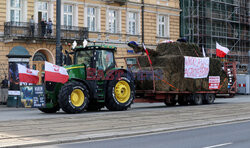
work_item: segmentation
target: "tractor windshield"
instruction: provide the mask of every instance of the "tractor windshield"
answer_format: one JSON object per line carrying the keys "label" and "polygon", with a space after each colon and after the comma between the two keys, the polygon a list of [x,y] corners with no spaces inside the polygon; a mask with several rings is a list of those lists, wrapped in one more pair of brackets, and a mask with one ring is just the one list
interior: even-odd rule
{"label": "tractor windshield", "polygon": [[105,70],[107,69],[115,66],[113,52],[106,50],[98,50],[97,52],[98,58],[97,62],[96,60],[96,65],[98,69]]}
{"label": "tractor windshield", "polygon": [[88,66],[89,68],[91,61],[91,57],[94,55],[92,53],[94,52],[91,50],[82,50],[77,52],[76,53],[76,58],[75,56],[76,60],[76,64],[85,64],[87,68]]}

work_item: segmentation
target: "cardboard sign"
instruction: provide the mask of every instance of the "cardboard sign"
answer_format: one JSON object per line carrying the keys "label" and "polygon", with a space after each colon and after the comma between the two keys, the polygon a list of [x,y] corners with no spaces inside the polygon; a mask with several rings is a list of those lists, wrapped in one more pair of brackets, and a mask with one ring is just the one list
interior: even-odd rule
{"label": "cardboard sign", "polygon": [[20,87],[21,97],[21,102],[23,106],[23,107],[28,108],[40,108],[45,107],[46,104],[45,103],[44,86],[42,85],[34,85],[30,86],[22,86]]}
{"label": "cardboard sign", "polygon": [[219,89],[220,85],[220,76],[209,76],[209,88],[210,90]]}
{"label": "cardboard sign", "polygon": [[207,78],[209,71],[209,59],[208,57],[206,58],[191,57],[185,56],[184,74],[184,77],[187,78],[191,78],[195,79],[202,78]]}

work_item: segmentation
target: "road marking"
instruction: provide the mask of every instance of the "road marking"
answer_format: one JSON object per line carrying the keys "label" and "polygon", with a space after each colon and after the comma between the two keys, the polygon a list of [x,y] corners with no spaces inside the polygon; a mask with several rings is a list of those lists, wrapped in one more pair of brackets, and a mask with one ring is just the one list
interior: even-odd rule
{"label": "road marking", "polygon": [[213,146],[202,147],[205,148],[212,148],[219,147],[232,144],[233,143],[223,143],[225,144],[211,145]]}

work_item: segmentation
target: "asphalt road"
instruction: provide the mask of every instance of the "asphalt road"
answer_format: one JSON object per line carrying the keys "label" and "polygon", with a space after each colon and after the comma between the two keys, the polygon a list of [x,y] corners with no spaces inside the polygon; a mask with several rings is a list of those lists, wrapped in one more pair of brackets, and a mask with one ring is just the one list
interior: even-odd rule
{"label": "asphalt road", "polygon": [[[185,106],[167,107],[162,103],[156,103],[152,104],[148,103],[135,103],[128,111],[116,112],[105,110],[98,112],[85,112],[78,114],[66,114],[61,111],[55,114],[45,114],[36,109],[9,108],[0,105],[0,147],[5,147],[9,146],[16,147],[25,147],[44,146],[53,145],[53,147],[57,144],[79,142],[111,138],[133,136],[139,135],[173,131],[194,128],[200,128],[209,125],[220,125],[235,122],[250,121],[250,96],[237,96],[234,98],[228,99],[217,99],[214,105]],[[209,129],[209,133],[201,132],[203,136],[207,135],[207,137],[203,137],[196,133],[192,134],[180,134],[180,138],[176,136],[161,138],[163,134],[157,137],[138,137],[134,144],[127,141],[122,144],[128,147],[134,146],[137,147],[158,147],[166,147],[171,144],[175,145],[175,142],[184,148],[190,146],[185,143],[192,143],[195,145],[205,141],[209,141],[209,143],[201,143],[205,145],[196,145],[203,147],[213,145],[221,146],[226,145],[230,146],[232,142],[218,138],[219,136],[211,134]],[[235,138],[241,137],[239,135],[250,139],[243,130],[242,133],[232,132],[233,133],[228,132],[226,136],[222,135],[221,137],[231,136]],[[112,148],[113,147],[107,143],[106,147]],[[157,143],[154,144],[150,141],[156,141],[159,139]],[[229,132],[231,128],[225,130]],[[215,133],[220,130],[214,130]],[[131,138],[132,143],[134,138]],[[171,132],[166,135],[172,134]]]}
{"label": "asphalt road", "polygon": [[173,132],[163,133],[150,135],[146,135],[133,137],[112,139],[99,141],[81,142],[76,143],[55,145],[40,147],[41,148],[69,148],[67,147],[74,148],[215,148],[219,147],[224,148],[250,148],[250,121],[247,122],[237,123],[210,127],[193,129],[192,130],[188,130]]}
{"label": "asphalt road", "polygon": [[[45,114],[41,112],[37,109],[33,108],[34,109],[24,108],[7,108],[6,106],[0,105],[0,121],[22,120],[37,119],[57,118],[60,117],[69,117],[73,116],[70,114],[66,114],[61,110],[55,114]],[[153,110],[165,109],[166,107],[164,103],[134,103],[129,110],[129,111],[144,110],[146,111]],[[215,103],[216,104],[230,104],[239,103],[250,102],[250,95],[238,95],[233,98],[216,98]],[[100,114],[108,112],[110,112],[105,108],[101,110],[103,111],[95,112],[84,112],[80,114],[74,115],[75,116],[82,116],[82,114]],[[177,107],[183,108],[187,107],[185,106],[179,106]],[[167,107],[170,108],[172,107]]]}

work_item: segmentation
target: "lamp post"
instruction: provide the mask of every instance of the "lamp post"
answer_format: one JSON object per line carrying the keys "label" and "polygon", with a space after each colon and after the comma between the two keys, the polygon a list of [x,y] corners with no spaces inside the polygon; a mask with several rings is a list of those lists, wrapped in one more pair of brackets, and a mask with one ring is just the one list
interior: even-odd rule
{"label": "lamp post", "polygon": [[56,0],[56,65],[62,65],[62,53],[61,48],[62,50],[61,41],[61,0]]}
{"label": "lamp post", "polygon": [[142,23],[142,29],[141,27],[142,35],[142,44],[144,44],[144,0],[142,0],[141,3],[141,12],[142,18],[141,16],[142,21],[141,19]]}
{"label": "lamp post", "polygon": [[248,51],[248,73],[250,76],[250,51]]}

